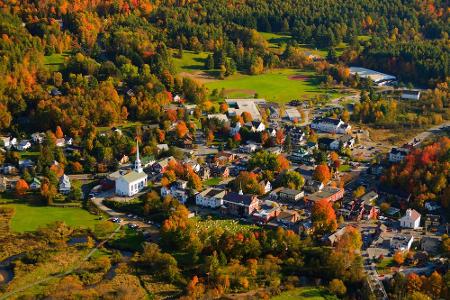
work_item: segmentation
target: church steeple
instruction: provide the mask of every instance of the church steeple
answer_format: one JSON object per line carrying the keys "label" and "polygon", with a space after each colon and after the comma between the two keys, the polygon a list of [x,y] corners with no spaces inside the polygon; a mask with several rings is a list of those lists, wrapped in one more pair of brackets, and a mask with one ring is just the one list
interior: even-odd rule
{"label": "church steeple", "polygon": [[134,165],[134,171],[139,172],[137,173],[142,173],[143,171],[143,169],[141,163],[139,152],[139,147],[138,140],[136,140],[137,146],[137,150],[136,159]]}

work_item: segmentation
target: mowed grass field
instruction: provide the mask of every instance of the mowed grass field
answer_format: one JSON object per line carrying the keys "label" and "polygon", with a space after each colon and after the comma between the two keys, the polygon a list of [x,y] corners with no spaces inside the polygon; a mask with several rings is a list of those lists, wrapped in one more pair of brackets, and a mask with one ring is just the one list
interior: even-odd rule
{"label": "mowed grass field", "polygon": [[97,221],[98,216],[93,215],[86,211],[80,208],[67,208],[43,206],[34,206],[26,204],[12,203],[3,205],[7,207],[13,207],[15,210],[15,214],[11,221],[11,229],[16,232],[20,232],[33,231],[40,227],[56,221],[64,221],[67,225],[78,228],[93,228]]}
{"label": "mowed grass field", "polygon": [[65,52],[61,54],[56,53],[51,55],[45,56],[44,57],[44,63],[50,71],[54,72],[57,71],[61,70],[62,66],[63,65],[65,60],[70,54],[66,52]]}
{"label": "mowed grass field", "polygon": [[260,75],[252,75],[236,74],[224,80],[211,81],[206,83],[206,87],[211,91],[215,89],[219,90],[224,89],[225,96],[228,98],[253,98],[256,93],[259,98],[263,98],[267,100],[281,103],[285,103],[291,100],[296,99],[314,98],[316,96],[327,94],[332,98],[341,96],[339,94],[327,89],[320,88],[318,75],[311,71],[301,71],[293,69],[275,69]]}
{"label": "mowed grass field", "polygon": [[283,292],[280,294],[270,299],[275,300],[296,300],[300,299],[317,300],[337,300],[337,297],[327,292],[325,289],[316,287],[303,287],[288,291]]}
{"label": "mowed grass field", "polygon": [[[205,62],[209,54],[208,52],[201,52],[197,53],[188,50],[184,50],[182,58],[173,57],[173,61],[177,71],[180,72],[191,72],[200,71],[204,70]],[[176,54],[177,52],[176,50],[172,50],[172,53]]]}

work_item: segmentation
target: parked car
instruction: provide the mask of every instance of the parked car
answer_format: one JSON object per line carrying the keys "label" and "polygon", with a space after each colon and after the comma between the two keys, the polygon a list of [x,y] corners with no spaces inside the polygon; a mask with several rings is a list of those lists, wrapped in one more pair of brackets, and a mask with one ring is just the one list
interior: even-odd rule
{"label": "parked car", "polygon": [[130,229],[137,229],[138,227],[138,225],[133,223],[129,223],[128,226]]}

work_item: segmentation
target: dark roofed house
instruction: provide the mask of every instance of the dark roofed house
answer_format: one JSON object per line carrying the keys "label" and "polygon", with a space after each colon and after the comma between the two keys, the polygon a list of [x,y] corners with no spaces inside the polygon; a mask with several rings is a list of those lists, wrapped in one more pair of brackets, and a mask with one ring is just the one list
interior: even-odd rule
{"label": "dark roofed house", "polygon": [[279,198],[280,200],[289,201],[298,201],[304,197],[304,193],[303,191],[285,188],[283,188],[279,193]]}
{"label": "dark roofed house", "polygon": [[251,214],[259,209],[259,201],[256,195],[245,195],[241,193],[229,192],[223,198],[223,206],[222,208],[224,212],[228,214],[237,216],[246,217],[250,216]]}

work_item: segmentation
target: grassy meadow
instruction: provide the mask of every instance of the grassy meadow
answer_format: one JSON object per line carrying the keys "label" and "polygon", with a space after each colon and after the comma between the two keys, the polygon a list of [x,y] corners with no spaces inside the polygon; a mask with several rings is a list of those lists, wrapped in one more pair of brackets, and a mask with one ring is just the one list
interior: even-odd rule
{"label": "grassy meadow", "polygon": [[60,54],[56,53],[51,55],[45,56],[44,57],[44,61],[45,67],[46,65],[48,69],[53,72],[60,71],[63,65],[66,58],[67,57],[69,56],[69,53],[65,52]]}
{"label": "grassy meadow", "polygon": [[70,226],[80,228],[93,228],[97,221],[98,216],[93,215],[86,211],[80,208],[70,208],[42,206],[34,206],[26,204],[12,203],[8,204],[5,204],[6,207],[12,207],[15,209],[15,213],[11,221],[11,230],[17,232],[22,232],[33,231],[40,227],[56,221],[63,221]]}
{"label": "grassy meadow", "polygon": [[[313,98],[322,95],[327,94],[332,98],[340,96],[333,91],[324,89],[319,86],[319,76],[311,71],[301,71],[293,69],[275,69],[260,75],[253,75],[236,74],[224,80],[213,81],[206,83],[206,87],[211,91],[215,89],[219,90],[224,89],[225,96],[228,98],[253,98],[256,93],[258,97],[271,101],[285,103],[293,99]],[[293,76],[298,76],[294,80]]]}

